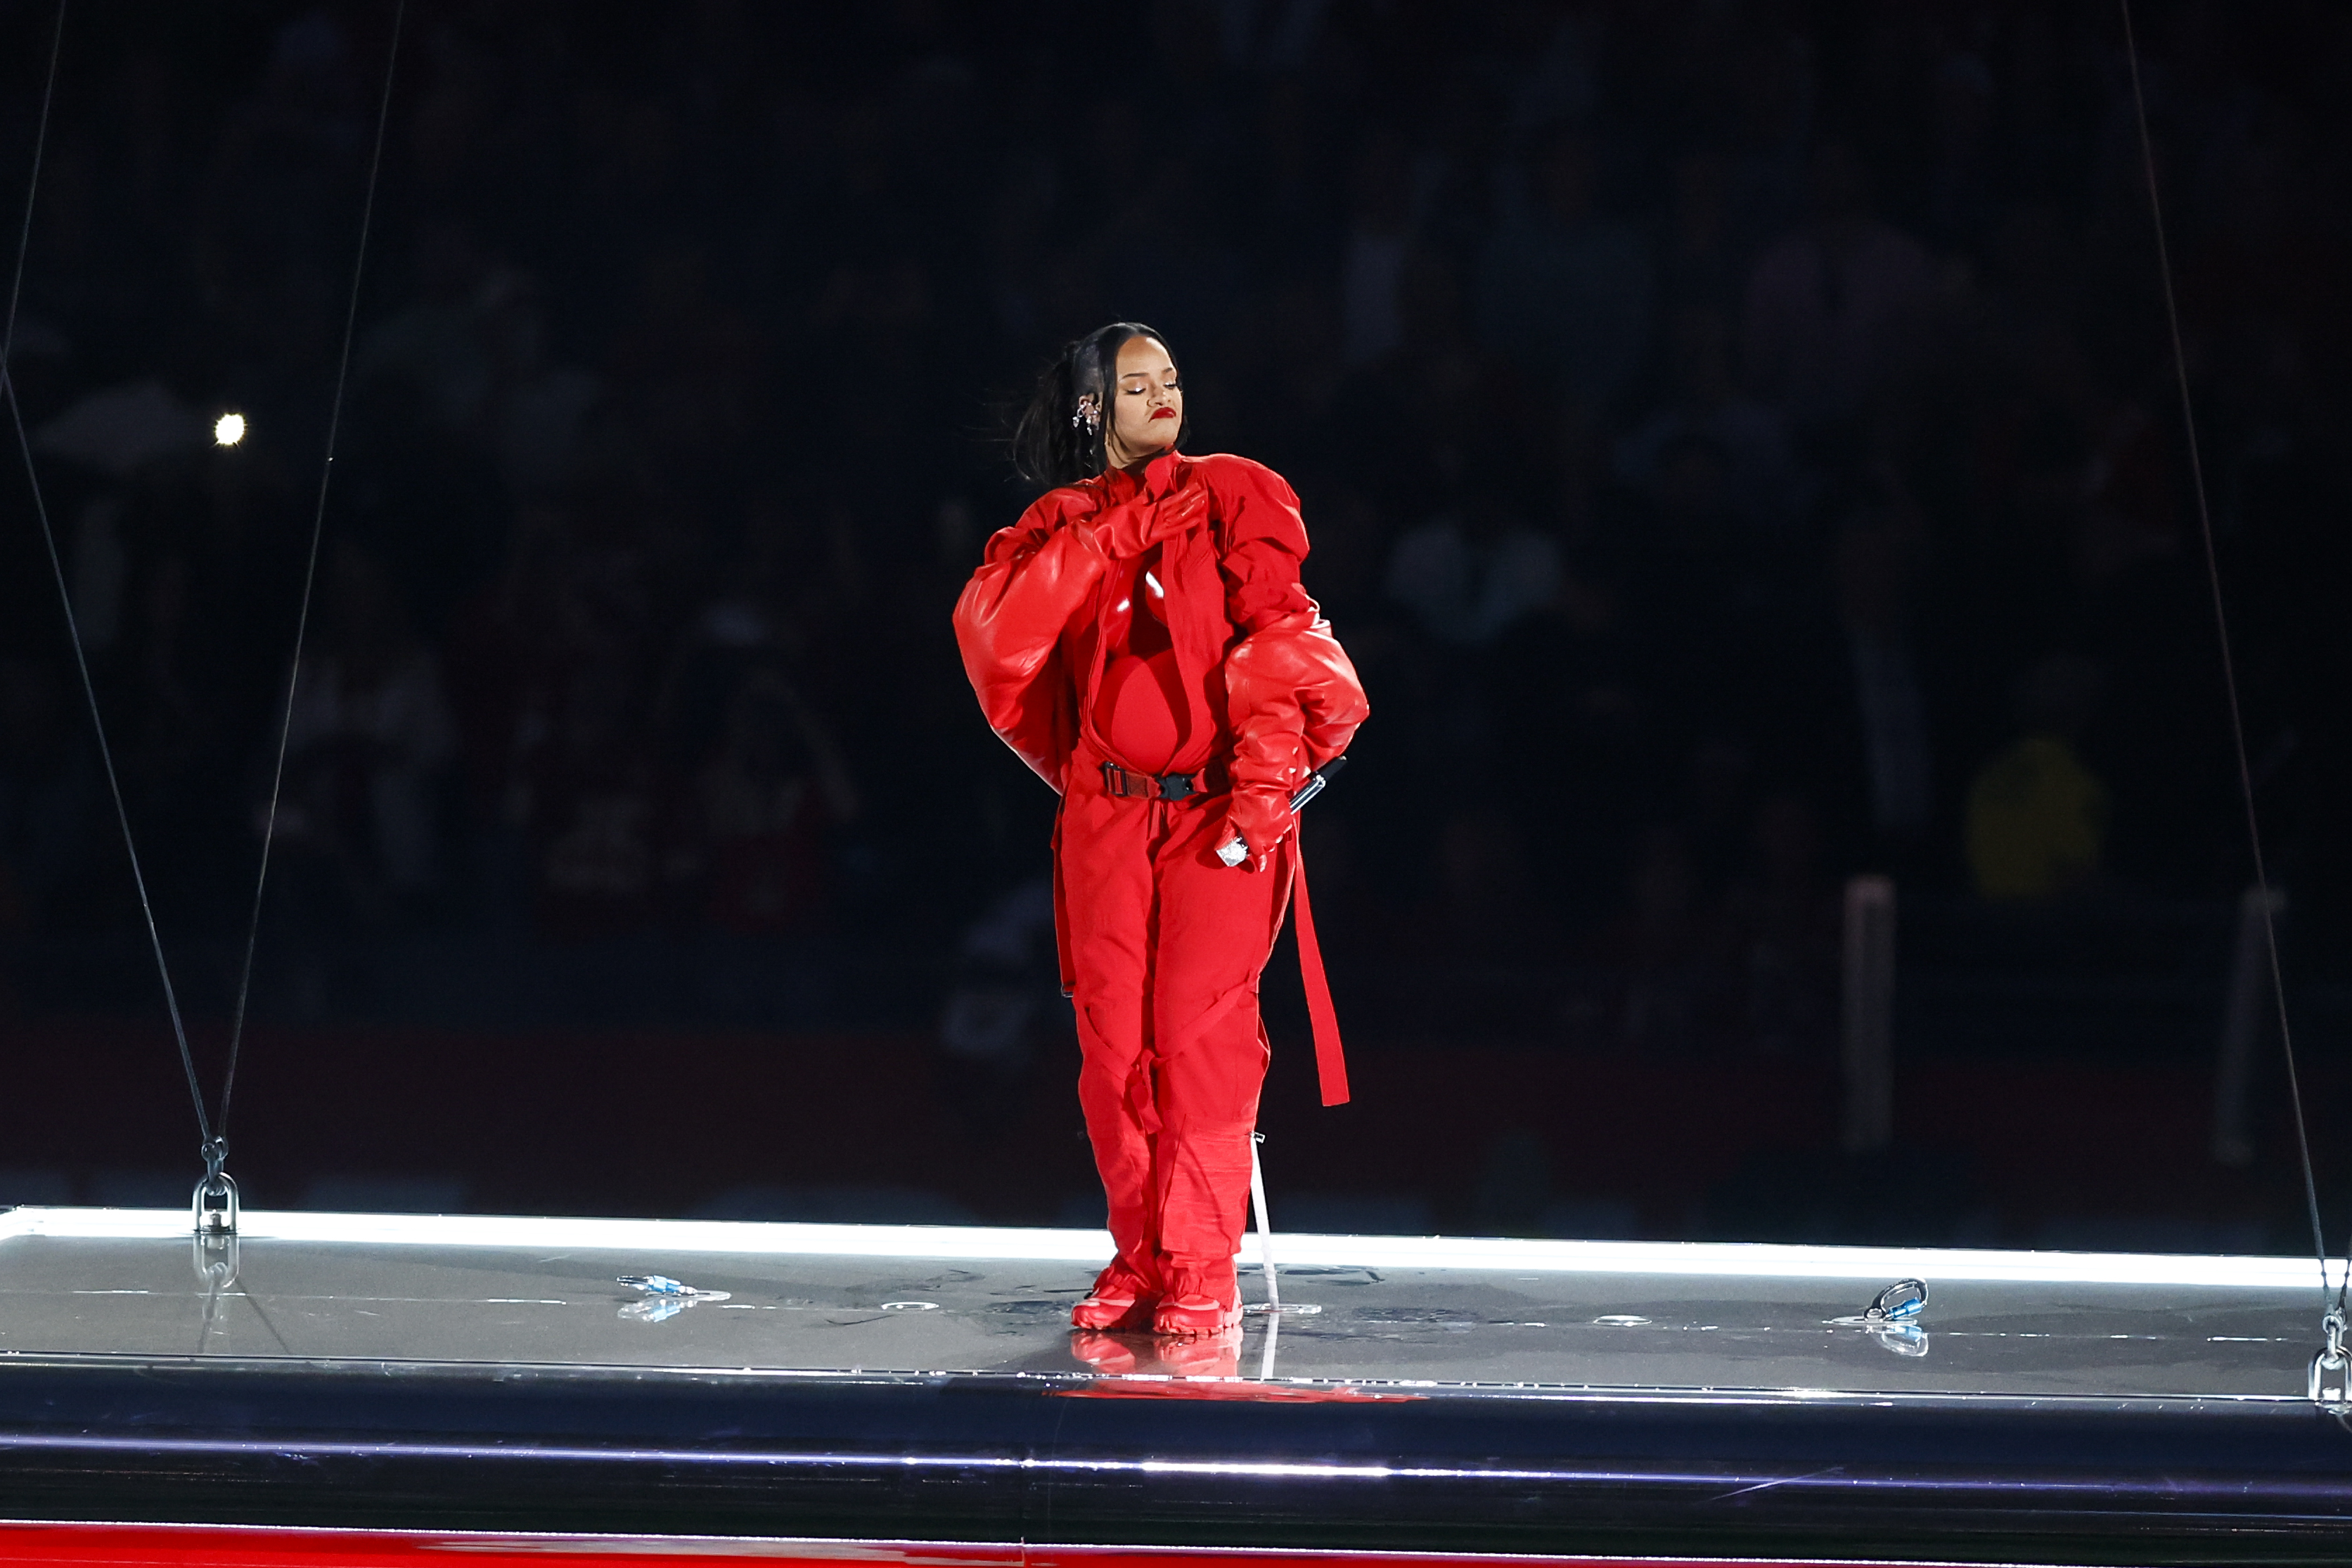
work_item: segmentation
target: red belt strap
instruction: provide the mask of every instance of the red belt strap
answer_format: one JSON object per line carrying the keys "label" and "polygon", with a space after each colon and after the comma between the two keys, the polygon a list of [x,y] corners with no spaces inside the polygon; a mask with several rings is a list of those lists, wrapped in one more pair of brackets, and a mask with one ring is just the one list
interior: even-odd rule
{"label": "red belt strap", "polygon": [[1294,833],[1291,858],[1296,910],[1296,922],[1303,984],[1309,1013],[1322,1104],[1327,1107],[1348,1103],[1350,1095],[1341,1040],[1314,923],[1303,859]]}

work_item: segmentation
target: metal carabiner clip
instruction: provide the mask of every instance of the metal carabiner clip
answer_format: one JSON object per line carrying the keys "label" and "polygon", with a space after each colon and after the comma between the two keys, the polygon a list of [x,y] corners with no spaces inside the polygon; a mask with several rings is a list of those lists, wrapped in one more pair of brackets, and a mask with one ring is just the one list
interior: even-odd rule
{"label": "metal carabiner clip", "polygon": [[2307,1395],[2314,1404],[2341,1414],[2352,1409],[2352,1350],[2347,1350],[2346,1340],[2347,1326],[2343,1310],[2332,1307],[2323,1317],[2324,1348],[2315,1355],[2308,1369]]}
{"label": "metal carabiner clip", "polygon": [[1908,1322],[1919,1317],[1929,1299],[1929,1289],[1924,1280],[1906,1278],[1880,1290],[1864,1314],[1865,1322],[1893,1324]]}

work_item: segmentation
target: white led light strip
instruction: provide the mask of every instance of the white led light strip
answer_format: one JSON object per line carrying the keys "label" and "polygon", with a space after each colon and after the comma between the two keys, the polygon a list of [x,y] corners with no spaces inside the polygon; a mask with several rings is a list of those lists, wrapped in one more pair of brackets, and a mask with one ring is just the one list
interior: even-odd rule
{"label": "white led light strip", "polygon": [[[1507,1272],[1627,1274],[1709,1278],[1878,1280],[1917,1276],[1937,1284],[1973,1281],[2308,1290],[2312,1266],[2309,1258],[1698,1243],[1598,1242],[1465,1237],[1286,1235],[1279,1237],[1286,1266]],[[583,1250],[1059,1262],[1097,1266],[1111,1254],[1108,1235],[1097,1230],[464,1215],[353,1215],[247,1209],[239,1226],[244,1242]],[[0,1242],[15,1237],[180,1240],[190,1233],[186,1211],[24,1207],[0,1212]]]}

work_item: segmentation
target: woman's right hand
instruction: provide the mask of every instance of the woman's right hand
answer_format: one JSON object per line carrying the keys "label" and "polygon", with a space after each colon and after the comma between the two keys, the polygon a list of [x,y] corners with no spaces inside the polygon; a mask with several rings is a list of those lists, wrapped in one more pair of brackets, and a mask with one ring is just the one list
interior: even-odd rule
{"label": "woman's right hand", "polygon": [[1206,518],[1210,499],[1207,484],[1195,480],[1183,484],[1156,502],[1143,495],[1119,503],[1097,515],[1092,523],[1097,540],[1108,557],[1114,560],[1132,559],[1154,544],[1190,530]]}

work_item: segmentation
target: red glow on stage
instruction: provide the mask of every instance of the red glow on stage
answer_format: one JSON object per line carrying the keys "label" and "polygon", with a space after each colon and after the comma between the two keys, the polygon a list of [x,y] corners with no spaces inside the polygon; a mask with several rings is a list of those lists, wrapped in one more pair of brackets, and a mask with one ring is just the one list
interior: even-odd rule
{"label": "red glow on stage", "polygon": [[[617,1563],[686,1559],[703,1565],[787,1562],[813,1564],[905,1565],[908,1568],[1208,1568],[1211,1563],[1267,1568],[1448,1568],[1454,1564],[1507,1563],[1511,1568],[1805,1568],[1815,1560],[1639,1558],[1291,1551],[1241,1548],[1146,1548],[788,1539],[372,1531],[207,1525],[0,1522],[0,1563],[95,1568],[383,1568],[528,1563],[534,1568],[611,1568]],[[1839,1568],[1895,1568],[1889,1563],[1842,1562]]]}

